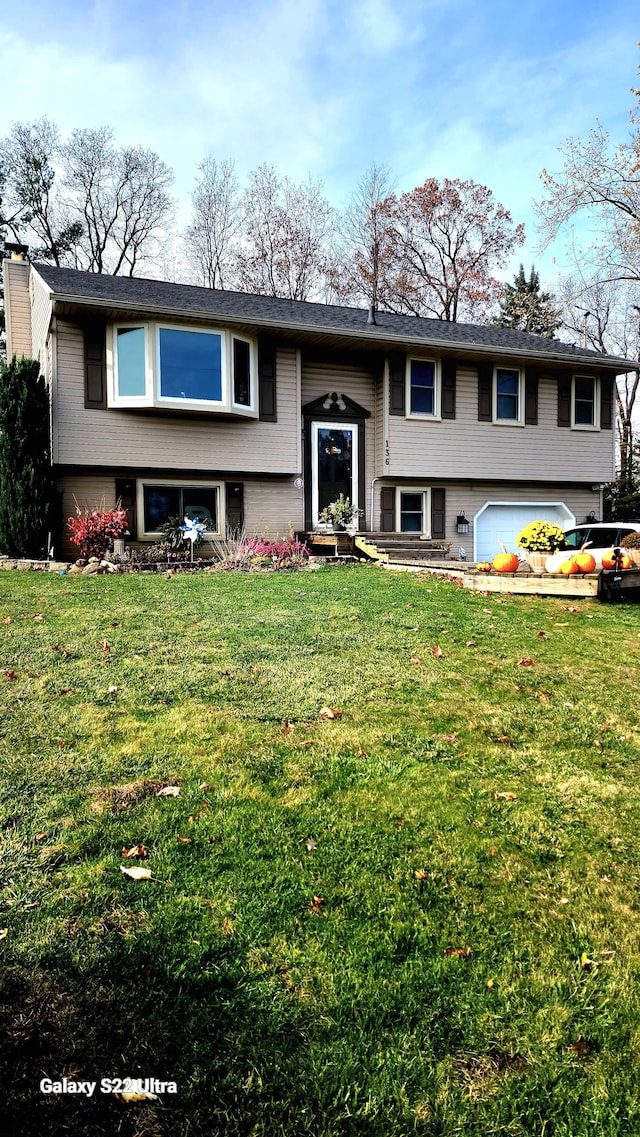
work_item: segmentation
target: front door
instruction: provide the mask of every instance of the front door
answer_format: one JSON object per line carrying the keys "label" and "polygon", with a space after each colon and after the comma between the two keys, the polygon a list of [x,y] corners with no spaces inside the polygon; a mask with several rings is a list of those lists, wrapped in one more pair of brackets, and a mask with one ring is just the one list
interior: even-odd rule
{"label": "front door", "polygon": [[312,522],[314,527],[318,524],[319,516],[324,508],[337,499],[341,493],[353,503],[358,502],[358,426],[354,424],[312,422]]}

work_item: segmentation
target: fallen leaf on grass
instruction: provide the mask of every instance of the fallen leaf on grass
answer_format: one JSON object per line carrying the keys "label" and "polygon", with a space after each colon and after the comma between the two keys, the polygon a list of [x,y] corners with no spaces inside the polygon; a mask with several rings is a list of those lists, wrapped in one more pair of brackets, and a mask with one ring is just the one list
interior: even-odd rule
{"label": "fallen leaf on grass", "polygon": [[211,789],[211,785],[209,783],[205,782],[201,782],[199,785],[199,790],[202,791],[206,790]]}
{"label": "fallen leaf on grass", "polygon": [[472,640],[470,640],[466,642],[466,646],[469,647],[476,646],[476,641]]}
{"label": "fallen leaf on grass", "polygon": [[523,657],[518,660],[518,665],[525,666],[530,666],[534,664],[534,660],[529,657]]}
{"label": "fallen leaf on grass", "polygon": [[486,985],[488,989],[493,989],[494,985],[494,981],[492,979],[488,979]]}
{"label": "fallen leaf on grass", "polygon": [[192,839],[190,838],[182,837],[182,836],[178,834],[176,835],[178,842],[183,843],[192,843]]}
{"label": "fallen leaf on grass", "polygon": [[108,690],[108,694],[113,694],[117,693],[118,687],[115,685],[109,685]]}
{"label": "fallen leaf on grass", "polygon": [[543,640],[549,637],[545,631],[540,631],[539,633],[538,631],[536,638],[539,639]]}
{"label": "fallen leaf on grass", "polygon": [[5,939],[7,937],[8,933],[8,928],[5,928],[0,930],[0,941]]}
{"label": "fallen leaf on grass", "polygon": [[33,619],[39,621],[40,621],[44,620],[44,616],[39,613],[37,613],[33,615]]}
{"label": "fallen leaf on grass", "polygon": [[579,612],[579,608],[576,606],[563,606],[563,610],[574,613]]}
{"label": "fallen leaf on grass", "polygon": [[583,970],[590,970],[594,966],[596,966],[596,961],[589,958],[586,952],[582,952],[580,959],[580,965]]}
{"label": "fallen leaf on grass", "polygon": [[138,857],[145,858],[148,856],[148,852],[145,846],[140,844],[136,844],[128,849],[124,846],[120,854],[126,858],[133,858]]}
{"label": "fallen leaf on grass", "polygon": [[171,785],[164,787],[158,791],[156,796],[173,797],[179,796],[180,790],[178,786]]}
{"label": "fallen leaf on grass", "polygon": [[123,1092],[114,1092],[114,1098],[124,1104],[147,1100],[158,1100],[158,1095],[157,1095],[147,1091]]}
{"label": "fallen leaf on grass", "polygon": [[517,799],[517,795],[515,793],[508,791],[503,791],[499,792],[495,792],[493,797],[497,800],[503,800],[512,801]]}
{"label": "fallen leaf on grass", "polygon": [[109,653],[111,650],[110,646],[107,640],[97,641],[96,642],[102,649],[103,653]]}
{"label": "fallen leaf on grass", "polygon": [[423,662],[421,658],[414,656],[413,655],[410,659],[410,663],[415,666],[421,666]]}
{"label": "fallen leaf on grass", "polygon": [[471,949],[468,945],[466,948],[447,948],[444,952],[445,956],[459,956],[467,958],[471,955]]}
{"label": "fallen leaf on grass", "polygon": [[324,899],[315,895],[309,905],[309,909],[312,915],[318,915],[323,914],[322,909],[323,904],[324,906]]}
{"label": "fallen leaf on grass", "polygon": [[6,680],[11,681],[15,680],[15,671],[6,669],[4,668],[2,672]]}
{"label": "fallen leaf on grass", "polygon": [[569,626],[569,622],[555,622],[554,625],[556,627],[565,627]]}
{"label": "fallen leaf on grass", "polygon": [[586,1044],[584,1038],[580,1035],[577,1039],[575,1043],[567,1047],[568,1051],[575,1053],[580,1056],[584,1055],[587,1049]]}
{"label": "fallen leaf on grass", "polygon": [[423,869],[414,869],[414,877],[419,880],[423,880],[428,879],[429,874],[427,870]]}
{"label": "fallen leaf on grass", "polygon": [[288,721],[286,721],[283,730],[283,735],[289,735],[294,732],[294,728],[292,724]]}
{"label": "fallen leaf on grass", "polygon": [[34,909],[39,907],[40,906],[40,902],[33,902],[24,906],[25,911]]}
{"label": "fallen leaf on grass", "polygon": [[307,739],[303,741],[302,740],[301,745],[306,747],[309,746],[313,745],[313,740],[311,739]]}
{"label": "fallen leaf on grass", "polygon": [[331,720],[342,718],[343,712],[340,710],[326,706],[319,711],[319,717],[324,719]]}
{"label": "fallen leaf on grass", "polygon": [[367,758],[369,753],[362,749],[358,749],[357,753],[359,757]]}
{"label": "fallen leaf on grass", "polygon": [[146,880],[152,878],[152,873],[150,869],[139,867],[127,868],[129,867],[120,866],[121,872],[132,879],[137,880]]}
{"label": "fallen leaf on grass", "polygon": [[11,623],[11,618],[10,616],[6,616],[4,617],[3,618],[3,624],[7,625]]}
{"label": "fallen leaf on grass", "polygon": [[496,853],[496,849],[492,846],[488,851],[487,855],[490,856],[494,856]]}
{"label": "fallen leaf on grass", "polygon": [[63,689],[58,692],[59,697],[60,696],[66,696],[71,694],[72,692],[73,694],[72,689]]}
{"label": "fallen leaf on grass", "polygon": [[602,883],[606,884],[611,883],[611,879],[607,874],[603,874],[600,879]]}
{"label": "fallen leaf on grass", "polygon": [[432,650],[432,655],[436,658],[442,658],[443,654],[441,647],[437,644]]}
{"label": "fallen leaf on grass", "polygon": [[317,844],[314,838],[310,837],[306,842],[306,847],[307,851],[312,851],[317,848]]}
{"label": "fallen leaf on grass", "polygon": [[350,622],[351,621],[357,621],[358,617],[357,615],[353,615],[349,617]]}

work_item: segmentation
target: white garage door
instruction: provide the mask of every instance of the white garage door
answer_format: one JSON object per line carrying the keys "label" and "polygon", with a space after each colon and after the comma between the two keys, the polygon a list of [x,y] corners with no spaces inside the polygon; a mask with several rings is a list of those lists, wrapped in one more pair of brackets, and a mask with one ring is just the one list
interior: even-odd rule
{"label": "white garage door", "polygon": [[520,531],[533,520],[545,520],[557,524],[563,529],[575,523],[575,517],[563,502],[487,502],[474,519],[474,560],[491,560],[494,555],[500,551],[500,540],[509,551],[518,551],[515,540]]}

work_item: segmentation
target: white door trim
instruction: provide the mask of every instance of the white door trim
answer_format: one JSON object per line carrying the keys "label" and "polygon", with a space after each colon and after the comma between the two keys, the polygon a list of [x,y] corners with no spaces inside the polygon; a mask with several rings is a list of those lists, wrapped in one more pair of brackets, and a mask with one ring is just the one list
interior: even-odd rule
{"label": "white door trim", "polygon": [[319,431],[323,429],[328,430],[350,430],[352,434],[352,465],[350,501],[356,505],[358,501],[358,440],[359,428],[357,423],[335,421],[331,422],[321,421],[312,421],[311,426],[311,459],[312,481],[312,524],[314,528],[318,525],[319,515],[318,448]]}

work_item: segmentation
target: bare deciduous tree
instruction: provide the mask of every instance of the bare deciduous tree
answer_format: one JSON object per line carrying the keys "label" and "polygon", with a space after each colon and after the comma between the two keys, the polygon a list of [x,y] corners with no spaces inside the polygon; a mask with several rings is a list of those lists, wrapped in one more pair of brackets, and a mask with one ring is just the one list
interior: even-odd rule
{"label": "bare deciduous tree", "polygon": [[335,283],[336,293],[346,300],[363,301],[377,309],[384,268],[384,257],[387,250],[390,219],[383,206],[394,190],[395,183],[387,166],[373,162],[361,179],[341,220],[340,228],[344,246],[344,258],[341,273]]}
{"label": "bare deciduous tree", "polygon": [[324,196],[322,183],[310,179],[298,185],[286,177],[279,177],[274,166],[264,164],[249,174],[249,183],[242,198],[242,238],[236,258],[236,269],[239,286],[246,291],[298,300],[307,300],[320,295],[327,278],[331,244],[336,222],[336,212]]}
{"label": "bare deciduous tree", "polygon": [[452,321],[464,319],[478,322],[487,318],[503,287],[492,274],[495,269],[504,266],[514,249],[524,242],[524,225],[514,226],[510,213],[494,199],[489,189],[474,182],[444,179],[441,183],[431,177],[421,186],[398,197],[391,195],[382,207],[390,222],[382,258],[383,266],[379,288],[382,304],[391,311]]}
{"label": "bare deciduous tree", "polygon": [[34,253],[58,265],[67,263],[92,271],[133,275],[140,262],[154,258],[171,215],[172,203],[169,191],[174,176],[155,153],[139,146],[116,148],[110,128],[75,130],[67,142],[61,142],[56,125],[44,117],[35,123],[16,123],[1,149],[7,180],[7,197],[16,214],[11,230],[16,237],[34,246]]}
{"label": "bare deciduous tree", "polygon": [[62,149],[64,168],[63,184],[68,200],[81,218],[82,234],[76,249],[77,266],[96,272],[133,275],[139,262],[153,259],[171,216],[172,200],[169,191],[173,181],[173,174],[154,152],[139,146],[118,148],[113,145],[113,132],[108,128],[75,130]]}
{"label": "bare deciduous tree", "polygon": [[636,130],[630,142],[614,147],[605,128],[599,122],[590,133],[586,142],[570,137],[560,149],[564,162],[560,173],[550,173],[545,169],[541,174],[546,196],[536,205],[541,235],[541,248],[547,248],[573,218],[579,215],[595,223],[596,237],[584,248],[576,248],[571,233],[571,254],[576,263],[589,264],[600,280],[640,280],[640,131]]}
{"label": "bare deciduous tree", "polygon": [[6,192],[11,220],[8,224],[14,237],[35,244],[34,253],[59,265],[67,258],[80,237],[81,226],[68,203],[61,200],[56,186],[57,164],[61,155],[61,145],[57,125],[44,117],[32,123],[16,123],[2,144],[1,151],[6,180]]}
{"label": "bare deciduous tree", "polygon": [[185,256],[199,283],[207,287],[220,289],[233,286],[234,263],[240,229],[240,196],[239,183],[233,162],[217,160],[210,156],[197,167],[199,175],[192,196],[192,219],[184,234],[186,246]]}
{"label": "bare deciduous tree", "polygon": [[[632,284],[612,280],[588,277],[579,272],[565,278],[562,284],[563,324],[577,342],[598,351],[640,361],[640,309],[635,303],[638,289]],[[640,371],[632,371],[618,378],[615,389],[617,409],[617,435],[620,475],[623,480],[631,480],[633,475],[634,449],[634,412],[640,378]]]}

